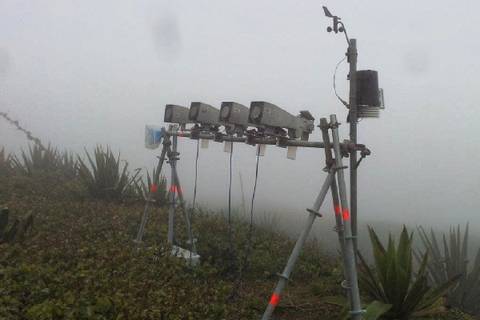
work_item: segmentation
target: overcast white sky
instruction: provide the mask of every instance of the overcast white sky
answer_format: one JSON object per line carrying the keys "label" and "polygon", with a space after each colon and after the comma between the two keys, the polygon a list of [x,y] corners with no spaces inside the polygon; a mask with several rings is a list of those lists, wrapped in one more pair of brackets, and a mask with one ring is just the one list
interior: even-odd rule
{"label": "overcast white sky", "polygon": [[[477,164],[480,160],[479,107],[478,81],[473,76],[480,74],[478,59],[480,26],[477,13],[480,5],[473,1],[250,1],[201,0],[181,1],[38,1],[0,0],[0,110],[6,111],[42,139],[60,147],[78,151],[98,143],[110,145],[130,161],[132,167],[152,166],[156,153],[145,149],[143,144],[144,124],[162,124],[164,105],[168,103],[187,105],[192,101],[203,101],[218,107],[222,101],[231,100],[248,105],[253,99],[270,101],[294,113],[307,108],[317,119],[335,112],[344,121],[346,113],[332,92],[332,76],[335,65],[344,55],[346,44],[341,35],[328,34],[325,30],[330,22],[323,15],[322,4],[343,18],[350,36],[358,39],[359,67],[379,70],[380,85],[385,89],[386,109],[378,120],[365,120],[359,124],[359,142],[367,144],[373,153],[359,168],[359,209],[362,218],[436,224],[470,222],[480,226],[480,171]],[[285,150],[270,147],[262,160],[257,200],[260,207],[303,218],[303,209],[311,205],[325,175],[321,171],[324,159],[321,150],[300,150],[296,161],[286,160]],[[226,204],[227,158],[221,145],[212,145],[200,155],[199,201],[220,208]],[[235,149],[235,172],[242,171],[247,197],[251,194],[255,150],[251,146],[239,145]],[[180,173],[186,194],[192,194],[194,143],[181,141]],[[0,144],[15,152],[27,145],[24,137],[5,122],[0,120]],[[346,64],[342,64],[337,77],[340,94],[346,96]],[[311,139],[321,139],[318,128]],[[235,187],[237,204],[239,187],[236,178]],[[345,124],[342,129],[345,139],[347,132]]]}

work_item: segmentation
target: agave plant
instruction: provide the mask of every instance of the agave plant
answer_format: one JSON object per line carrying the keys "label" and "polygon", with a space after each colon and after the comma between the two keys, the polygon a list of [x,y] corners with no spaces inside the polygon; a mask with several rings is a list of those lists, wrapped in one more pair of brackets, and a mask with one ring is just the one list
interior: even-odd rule
{"label": "agave plant", "polygon": [[[423,227],[419,227],[419,234],[424,247],[430,252],[432,257],[427,264],[431,282],[435,284],[443,283],[448,279],[460,274],[460,279],[457,285],[451,288],[447,294],[447,303],[451,306],[473,314],[480,314],[480,247],[477,251],[475,259],[472,266],[469,266],[468,251],[469,227],[467,223],[463,236],[460,227],[451,227],[448,235],[443,234],[443,242],[441,246],[432,229],[429,236]],[[415,253],[417,259],[419,258],[418,253]]]}
{"label": "agave plant", "polygon": [[3,147],[1,150],[0,148],[0,175],[5,175],[11,172],[12,166],[11,156],[10,155],[6,153],[6,152]]}
{"label": "agave plant", "polygon": [[162,206],[167,203],[167,198],[168,194],[167,189],[167,181],[165,177],[161,175],[162,163],[161,165],[160,160],[157,165],[152,169],[152,173],[146,170],[146,180],[141,179],[136,185],[137,193],[145,199],[149,198],[150,200],[154,200],[157,205]]}
{"label": "agave plant", "polygon": [[30,212],[26,218],[22,220],[16,219],[9,226],[9,212],[8,208],[4,208],[0,210],[0,243],[12,242],[16,240],[23,240],[28,231],[32,229],[33,225],[33,216]]}
{"label": "agave plant", "polygon": [[33,146],[29,146],[29,150],[27,154],[23,149],[21,153],[21,158],[14,156],[12,160],[13,167],[16,172],[21,173],[27,175],[32,175],[37,172],[52,172],[58,170],[60,165],[61,161],[59,153],[56,148],[54,148],[49,145],[45,148],[38,144],[34,144]]}
{"label": "agave plant", "polygon": [[134,192],[134,185],[138,183],[139,170],[131,176],[128,171],[128,163],[125,162],[122,169],[120,155],[115,156],[108,146],[105,150],[102,146],[97,146],[94,151],[93,158],[85,149],[89,165],[78,156],[79,165],[78,169],[79,177],[88,190],[91,196],[100,199],[121,199]]}
{"label": "agave plant", "polygon": [[459,277],[454,277],[435,287],[429,285],[427,268],[429,253],[423,254],[417,273],[414,272],[412,242],[413,233],[409,234],[405,226],[403,229],[397,246],[390,234],[387,247],[383,246],[373,228],[369,227],[369,231],[374,257],[374,268],[370,267],[363,256],[359,253],[360,269],[360,285],[372,299],[382,304],[391,306],[381,317],[385,319],[409,319],[415,317],[423,317],[443,312],[443,296],[457,281]]}
{"label": "agave plant", "polygon": [[72,153],[65,151],[59,155],[59,166],[61,171],[66,177],[71,178],[76,177],[78,172],[78,163],[77,159]]}

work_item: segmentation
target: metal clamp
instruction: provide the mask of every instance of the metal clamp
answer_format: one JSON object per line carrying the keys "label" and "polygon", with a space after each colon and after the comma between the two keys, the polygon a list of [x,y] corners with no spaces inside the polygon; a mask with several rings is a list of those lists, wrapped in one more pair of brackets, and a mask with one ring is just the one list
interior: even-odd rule
{"label": "metal clamp", "polygon": [[344,230],[344,226],[342,225],[341,227],[337,226],[335,226],[333,227],[333,231],[339,233],[339,232],[343,232]]}
{"label": "metal clamp", "polygon": [[279,273],[276,274],[276,275],[281,278],[287,280],[285,281],[290,281],[289,277],[283,274]]}
{"label": "metal clamp", "polygon": [[347,280],[343,280],[341,283],[341,287],[346,290],[350,290],[351,287],[350,286]]}
{"label": "metal clamp", "polygon": [[309,208],[307,208],[306,211],[315,215],[318,217],[323,217],[323,215],[319,212]]}
{"label": "metal clamp", "polygon": [[214,139],[212,139],[216,142],[223,142],[224,140],[224,134],[220,132],[216,132],[214,136]]}
{"label": "metal clamp", "polygon": [[329,123],[329,128],[334,129],[338,128],[341,124],[341,123],[337,121],[337,122],[334,123],[332,122]]}
{"label": "metal clamp", "polygon": [[361,310],[350,311],[349,314],[354,315],[361,315],[366,313],[366,310],[365,309],[361,309]]}

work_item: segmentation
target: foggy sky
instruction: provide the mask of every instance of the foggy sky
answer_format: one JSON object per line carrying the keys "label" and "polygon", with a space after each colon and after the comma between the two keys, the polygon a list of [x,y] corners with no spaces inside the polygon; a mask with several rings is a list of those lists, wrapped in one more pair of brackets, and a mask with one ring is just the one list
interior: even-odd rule
{"label": "foggy sky", "polygon": [[[345,22],[350,36],[358,39],[360,69],[376,69],[385,92],[386,108],[379,119],[366,119],[359,123],[359,142],[367,145],[373,152],[359,167],[359,219],[437,224],[470,222],[479,226],[480,188],[478,114],[478,83],[473,77],[480,72],[478,60],[480,26],[476,17],[480,5],[473,1],[266,1],[209,0],[183,1],[3,1],[0,5],[0,109],[6,111],[42,139],[60,147],[80,152],[97,144],[109,144],[130,162],[131,168],[153,166],[157,152],[144,149],[144,124],[162,124],[164,104],[171,103],[189,106],[191,101],[202,101],[218,107],[222,101],[231,100],[247,105],[254,100],[269,101],[294,113],[307,108],[317,120],[334,112],[345,123],[346,110],[335,98],[332,88],[332,76],[336,64],[344,55],[347,45],[342,35],[329,34],[325,30],[330,23],[324,16],[321,6],[326,5]],[[261,159],[257,203],[260,209],[304,220],[304,209],[311,205],[325,176],[323,150],[299,150],[296,161],[287,160],[285,149],[268,147],[266,156]],[[204,206],[226,207],[227,157],[222,145],[211,143],[209,149],[201,150],[198,199]],[[234,157],[234,202],[240,202],[238,172],[242,172],[247,200],[251,194],[255,157],[254,147],[235,144]],[[194,142],[181,140],[179,172],[187,196],[192,195]],[[0,144],[15,152],[27,145],[25,138],[0,118]],[[347,97],[346,74],[348,67],[344,62],[338,70],[337,85],[340,95]],[[321,140],[318,127],[310,140]],[[342,125],[342,139],[347,138],[347,125]]]}

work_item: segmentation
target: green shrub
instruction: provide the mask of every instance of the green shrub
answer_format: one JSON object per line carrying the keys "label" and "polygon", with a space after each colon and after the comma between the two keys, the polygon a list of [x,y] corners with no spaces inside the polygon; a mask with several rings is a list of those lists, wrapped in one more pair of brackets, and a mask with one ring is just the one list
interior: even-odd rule
{"label": "green shrub", "polygon": [[24,220],[14,219],[13,223],[9,224],[10,213],[7,208],[0,209],[0,244],[7,242],[12,242],[16,240],[23,240],[28,231],[33,227],[33,215],[29,214]]}
{"label": "green shrub", "polygon": [[89,166],[78,156],[79,167],[78,170],[80,179],[85,186],[92,197],[100,199],[121,199],[130,195],[134,195],[135,191],[134,185],[138,183],[139,171],[136,171],[131,177],[128,171],[128,164],[126,161],[121,168],[120,154],[116,157],[109,147],[105,149],[98,145],[93,152],[93,157],[85,150],[88,160]]}
{"label": "green shrub", "polygon": [[374,300],[391,307],[382,317],[386,319],[406,319],[429,316],[443,312],[443,304],[442,297],[457,281],[458,277],[453,278],[438,286],[433,287],[429,286],[427,269],[428,259],[428,251],[422,257],[418,271],[414,273],[413,266],[412,239],[413,233],[409,234],[405,226],[403,229],[397,246],[390,234],[386,249],[382,244],[373,228],[369,227],[369,233],[373,249],[374,265],[373,269],[369,266],[363,256],[359,253],[360,267],[360,287]]}
{"label": "green shrub", "polygon": [[[422,227],[419,227],[419,232],[424,248],[430,252],[432,257],[427,264],[431,282],[437,285],[443,283],[453,277],[460,275],[460,280],[458,284],[450,289],[447,294],[447,303],[451,306],[473,314],[480,314],[480,247],[478,250],[472,266],[469,265],[468,252],[469,228],[467,223],[463,236],[459,226],[455,227],[451,227],[448,235],[443,234],[443,245],[440,245],[432,229],[429,236]],[[419,259],[418,252],[415,257]]]}
{"label": "green shrub", "polygon": [[161,175],[162,163],[161,165],[160,160],[157,165],[153,168],[151,174],[147,170],[146,180],[140,179],[138,184],[137,182],[135,186],[138,194],[145,199],[154,200],[157,206],[163,206],[167,204],[168,195],[167,188],[167,181],[165,177]]}

